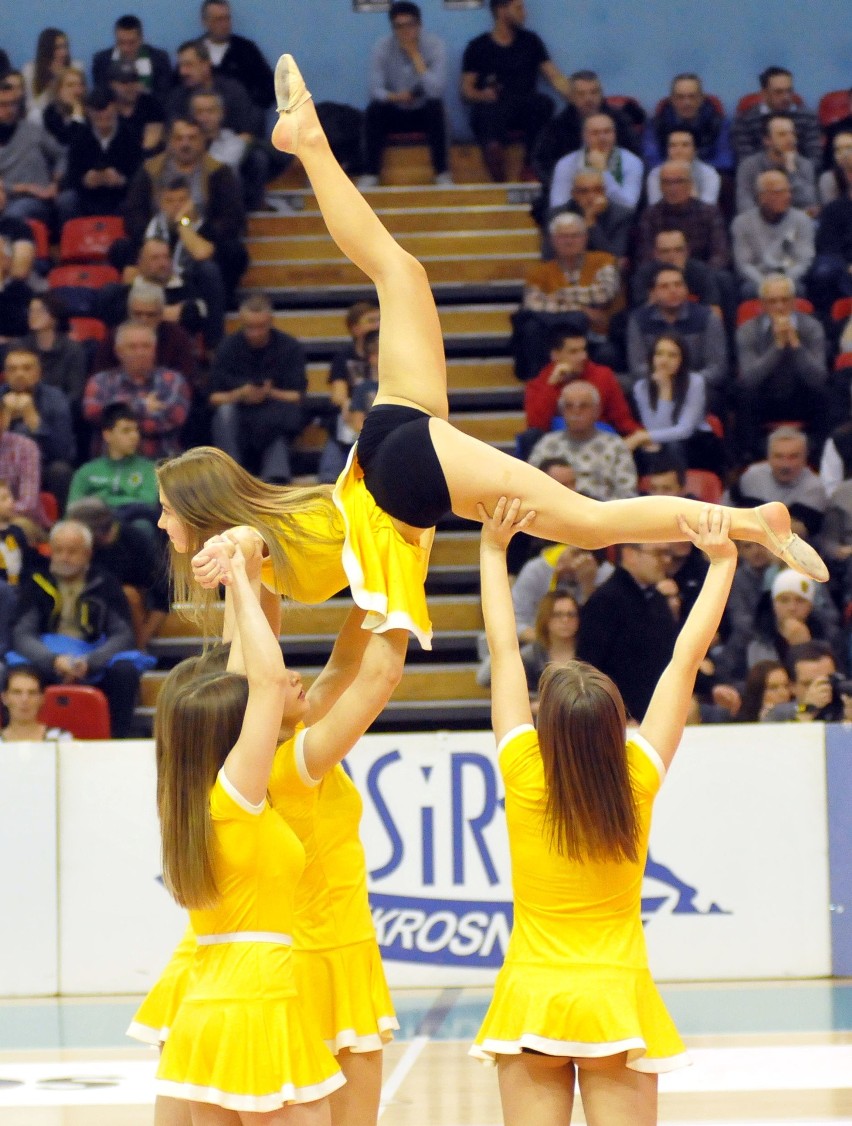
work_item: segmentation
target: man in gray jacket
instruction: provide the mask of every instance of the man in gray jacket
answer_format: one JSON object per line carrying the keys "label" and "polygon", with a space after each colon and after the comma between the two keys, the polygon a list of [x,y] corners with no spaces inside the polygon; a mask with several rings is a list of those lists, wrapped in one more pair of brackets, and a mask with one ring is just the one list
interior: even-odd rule
{"label": "man in gray jacket", "polygon": [[65,167],[65,160],[58,142],[39,125],[31,121],[19,119],[19,97],[15,87],[2,82],[0,86],[0,179],[5,189],[7,200],[4,218],[36,219],[49,223],[52,217],[52,207]]}
{"label": "man in gray jacket", "polygon": [[737,328],[738,373],[735,388],[739,454],[745,464],[761,454],[766,427],[772,422],[803,421],[817,449],[826,436],[828,405],[824,330],[817,318],[795,310],[795,287],[791,278],[781,273],[768,275],[760,284],[763,312]]}
{"label": "man in gray jacket", "polygon": [[784,171],[772,170],[761,173],[757,179],[758,206],[737,215],[732,224],[733,255],[740,286],[740,296],[744,299],[758,297],[760,283],[766,275],[781,272],[792,278],[798,291],[804,292],[803,280],[814,258],[814,222],[805,212],[791,206],[792,196],[789,178]]}

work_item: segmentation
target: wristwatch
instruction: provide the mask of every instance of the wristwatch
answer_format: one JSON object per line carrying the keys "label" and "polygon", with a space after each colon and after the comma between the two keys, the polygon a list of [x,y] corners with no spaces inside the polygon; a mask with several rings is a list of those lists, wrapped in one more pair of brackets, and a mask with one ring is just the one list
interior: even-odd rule
{"label": "wristwatch", "polygon": [[187,216],[183,216],[179,221],[180,225],[186,227],[190,225],[192,220]]}

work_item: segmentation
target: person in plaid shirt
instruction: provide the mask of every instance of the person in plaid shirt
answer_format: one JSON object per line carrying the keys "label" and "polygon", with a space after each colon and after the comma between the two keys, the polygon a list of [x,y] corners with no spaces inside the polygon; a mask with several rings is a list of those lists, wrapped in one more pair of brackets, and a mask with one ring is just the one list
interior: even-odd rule
{"label": "person in plaid shirt", "polygon": [[121,366],[94,374],[87,382],[83,402],[83,417],[94,426],[99,426],[104,408],[112,402],[126,402],[138,417],[141,435],[140,454],[153,459],[174,456],[182,451],[180,431],[187,417],[190,404],[190,388],[183,375],[176,371],[156,366],[156,335],[150,326],[127,322],[116,331],[115,349]]}

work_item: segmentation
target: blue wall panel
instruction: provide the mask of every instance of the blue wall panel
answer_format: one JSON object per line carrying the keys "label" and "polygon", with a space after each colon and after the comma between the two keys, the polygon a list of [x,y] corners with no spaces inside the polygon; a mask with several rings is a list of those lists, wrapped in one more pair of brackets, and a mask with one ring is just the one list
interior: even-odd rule
{"label": "blue wall panel", "polygon": [[832,905],[832,971],[835,976],[852,976],[852,729],[847,725],[829,725],[826,729],[826,771],[829,829],[830,892]]}

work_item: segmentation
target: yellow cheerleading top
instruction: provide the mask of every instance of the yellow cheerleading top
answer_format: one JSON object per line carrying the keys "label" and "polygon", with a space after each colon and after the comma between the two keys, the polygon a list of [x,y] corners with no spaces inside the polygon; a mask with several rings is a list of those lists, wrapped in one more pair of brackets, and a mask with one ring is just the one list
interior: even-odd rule
{"label": "yellow cheerleading top", "polygon": [[650,830],[653,801],[665,775],[665,767],[656,751],[636,730],[630,730],[626,742],[627,758],[639,819],[639,856],[637,861],[571,861],[550,848],[543,820],[546,798],[544,773],[536,731],[526,724],[505,736],[498,759],[506,790],[506,816],[512,866],[514,922],[505,963],[537,963],[551,967],[599,964],[634,969],[647,967],[647,953],[641,919],[641,891]]}
{"label": "yellow cheerleading top", "polygon": [[408,540],[396,529],[391,517],[378,505],[365,485],[355,446],[350,453],[347,465],[335,484],[331,500],[304,512],[293,512],[282,522],[281,541],[289,561],[289,575],[276,577],[270,557],[264,560],[262,578],[265,586],[295,601],[310,604],[322,602],[349,586],[355,604],[368,612],[363,627],[378,632],[399,628],[412,631],[424,649],[431,649],[431,628],[424,588],[435,529],[423,529],[415,543]]}
{"label": "yellow cheerleading top", "polygon": [[252,932],[292,935],[295,891],[305,864],[304,848],[293,831],[274,811],[267,801],[255,806],[248,802],[228,780],[222,768],[211,792],[210,809],[216,844],[214,872],[220,900],[211,908],[190,911],[190,923],[197,937]]}
{"label": "yellow cheerleading top", "polygon": [[363,806],[359,793],[342,766],[338,764],[318,782],[309,775],[304,758],[304,742],[308,729],[303,727],[277,751],[267,791],[273,808],[290,826],[304,847],[306,861],[303,875],[297,887],[293,936],[297,951],[330,949],[376,938],[368,901],[366,860],[359,834]]}

